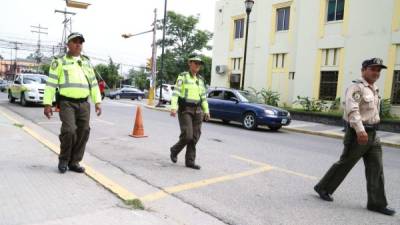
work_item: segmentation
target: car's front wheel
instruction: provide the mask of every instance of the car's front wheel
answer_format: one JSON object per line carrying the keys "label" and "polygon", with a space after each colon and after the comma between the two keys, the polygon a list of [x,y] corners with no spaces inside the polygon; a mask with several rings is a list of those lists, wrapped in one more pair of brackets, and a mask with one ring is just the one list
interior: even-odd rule
{"label": "car's front wheel", "polygon": [[115,99],[118,100],[120,100],[121,96],[120,95],[116,95]]}
{"label": "car's front wheel", "polygon": [[10,103],[14,103],[15,101],[15,99],[12,95],[10,90],[8,93],[8,98]]}
{"label": "car's front wheel", "polygon": [[270,125],[268,126],[270,130],[275,131],[279,131],[277,130],[281,129],[282,126],[280,125]]}
{"label": "car's front wheel", "polygon": [[254,113],[250,112],[244,115],[242,120],[242,124],[245,129],[252,130],[256,129],[257,127],[256,117]]}
{"label": "car's front wheel", "polygon": [[143,97],[142,96],[138,96],[137,99],[138,101],[142,101]]}
{"label": "car's front wheel", "polygon": [[26,100],[25,95],[23,92],[20,97],[20,102],[22,106],[27,106],[27,104],[28,104]]}

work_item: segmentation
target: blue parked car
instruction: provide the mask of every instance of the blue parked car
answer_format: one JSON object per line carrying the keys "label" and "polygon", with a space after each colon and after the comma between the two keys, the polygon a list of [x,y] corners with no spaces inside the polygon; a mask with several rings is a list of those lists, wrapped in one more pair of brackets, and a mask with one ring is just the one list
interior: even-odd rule
{"label": "blue parked car", "polygon": [[278,130],[283,126],[289,125],[291,121],[290,113],[288,111],[275,107],[260,103],[261,101],[254,95],[246,91],[242,91],[224,88],[217,88],[208,90],[208,101],[210,110],[211,118],[220,119],[225,123],[229,123],[231,121],[241,122],[244,128],[251,130],[256,129],[258,125],[265,125],[274,131]]}

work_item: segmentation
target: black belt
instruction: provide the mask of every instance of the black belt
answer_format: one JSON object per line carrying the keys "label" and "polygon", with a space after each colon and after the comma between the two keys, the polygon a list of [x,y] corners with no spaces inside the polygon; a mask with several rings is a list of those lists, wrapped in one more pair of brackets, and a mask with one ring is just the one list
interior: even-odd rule
{"label": "black belt", "polygon": [[178,105],[182,107],[182,106],[185,107],[197,107],[201,106],[201,101],[195,103],[193,102],[189,102],[187,101],[183,98],[178,98]]}
{"label": "black belt", "polygon": [[61,102],[62,101],[67,101],[77,103],[82,103],[87,102],[88,98],[87,97],[85,98],[72,98],[61,95],[59,97]]}
{"label": "black belt", "polygon": [[[365,130],[368,131],[374,131],[378,130],[379,126],[379,124],[363,124]],[[352,128],[350,125],[350,123],[347,123],[347,128]]]}

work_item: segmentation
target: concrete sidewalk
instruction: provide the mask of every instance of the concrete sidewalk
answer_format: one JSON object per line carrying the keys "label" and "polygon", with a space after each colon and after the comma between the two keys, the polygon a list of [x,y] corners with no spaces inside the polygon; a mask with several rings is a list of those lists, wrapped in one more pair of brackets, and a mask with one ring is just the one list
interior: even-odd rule
{"label": "concrete sidewalk", "polygon": [[[293,120],[289,126],[282,127],[283,130],[291,131],[296,132],[308,134],[322,136],[341,139],[344,137],[343,127],[335,126],[331,125],[327,125],[319,123],[308,122],[304,121]],[[378,131],[378,135],[381,139],[382,145],[393,147],[400,148],[400,133],[394,133],[390,132]],[[169,105],[164,108],[158,108],[153,106],[143,105],[147,108],[154,110],[169,112]]]}
{"label": "concrete sidewalk", "polygon": [[40,225],[72,224],[87,225],[93,224],[100,225],[121,225],[130,224],[141,225],[176,224],[168,222],[158,214],[143,210],[133,210],[114,195],[85,175],[69,172],[62,175],[57,172],[57,155],[52,152],[22,129],[23,125],[17,124],[9,119],[4,114],[0,113],[0,146],[0,197],[1,201],[0,208],[0,225]]}

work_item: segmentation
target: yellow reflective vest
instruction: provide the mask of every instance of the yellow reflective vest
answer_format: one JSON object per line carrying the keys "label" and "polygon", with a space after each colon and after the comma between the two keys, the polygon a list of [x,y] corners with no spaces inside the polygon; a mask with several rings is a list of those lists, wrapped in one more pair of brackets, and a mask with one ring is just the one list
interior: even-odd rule
{"label": "yellow reflective vest", "polygon": [[52,61],[49,72],[49,76],[46,85],[43,103],[45,105],[51,105],[58,87],[60,95],[70,98],[78,99],[82,98],[86,98],[90,96],[93,103],[101,103],[101,96],[97,81],[93,67],[91,65],[88,57],[81,55],[80,59],[76,60],[72,56],[66,55],[60,58],[56,58]]}
{"label": "yellow reflective vest", "polygon": [[171,101],[171,109],[178,110],[178,99],[180,98],[184,100],[185,102],[193,104],[197,104],[201,105],[204,113],[209,113],[209,108],[206,95],[207,93],[204,80],[198,76],[193,76],[188,72],[184,72],[178,76],[176,83]]}

